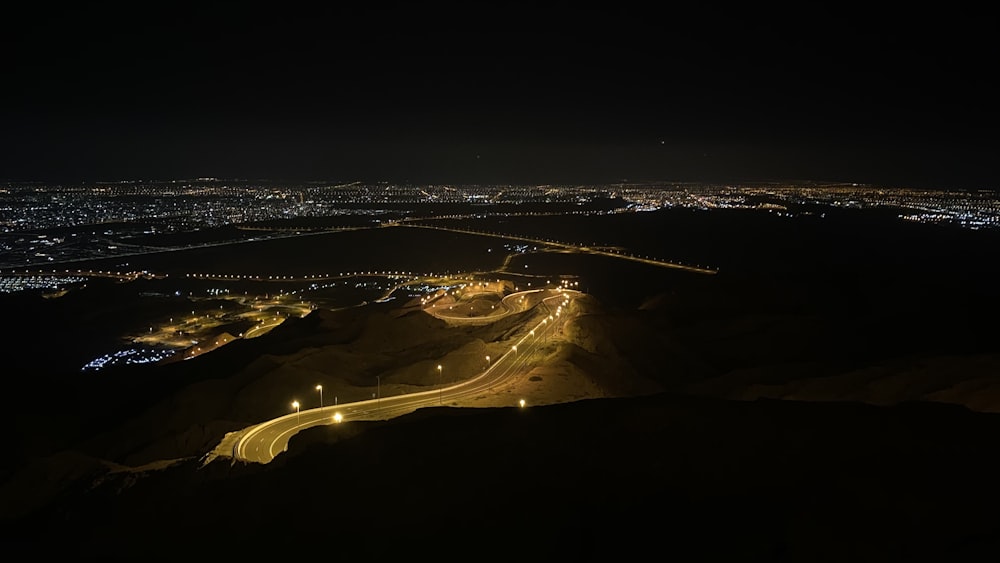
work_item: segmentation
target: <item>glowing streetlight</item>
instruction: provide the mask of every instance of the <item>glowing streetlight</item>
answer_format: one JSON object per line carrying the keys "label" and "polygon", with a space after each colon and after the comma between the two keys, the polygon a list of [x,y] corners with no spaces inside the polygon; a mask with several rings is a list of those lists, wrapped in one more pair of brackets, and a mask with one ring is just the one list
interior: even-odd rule
{"label": "glowing streetlight", "polygon": [[334,423],[341,423],[343,419],[342,413],[338,412],[334,414],[332,419]]}
{"label": "glowing streetlight", "polygon": [[298,401],[294,400],[292,403],[292,407],[295,409],[297,422],[298,423],[300,416],[299,412],[300,410],[300,405]]}
{"label": "glowing streetlight", "polygon": [[525,407],[526,402],[525,401],[524,399],[520,399],[519,404],[519,405],[521,408]]}
{"label": "glowing streetlight", "polygon": [[516,357],[517,353],[517,347],[515,344],[513,347],[512,345],[512,350],[515,354]]}
{"label": "glowing streetlight", "polygon": [[439,389],[439,404],[442,404],[443,400],[443,369],[441,364],[437,365],[437,369],[439,373],[439,379],[442,385]]}
{"label": "glowing streetlight", "polygon": [[491,359],[489,355],[488,355],[485,357],[487,362],[487,369],[490,367],[491,363]]}
{"label": "glowing streetlight", "polygon": [[319,392],[319,405],[321,409],[323,406],[323,389],[322,385],[317,385],[315,389]]}

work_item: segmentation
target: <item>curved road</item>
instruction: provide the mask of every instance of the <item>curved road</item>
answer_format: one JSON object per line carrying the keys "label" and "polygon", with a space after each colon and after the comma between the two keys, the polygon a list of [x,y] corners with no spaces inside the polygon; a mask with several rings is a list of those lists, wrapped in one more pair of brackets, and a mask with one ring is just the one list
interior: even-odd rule
{"label": "curved road", "polygon": [[548,336],[557,332],[568,316],[560,314],[560,306],[565,307],[578,291],[571,290],[529,290],[533,292],[550,291],[555,294],[545,298],[539,303],[547,309],[543,320],[526,323],[526,334],[518,339],[509,350],[491,364],[489,368],[472,378],[450,386],[426,391],[311,409],[293,413],[264,422],[244,430],[233,445],[231,455],[240,460],[266,464],[287,449],[287,445],[292,436],[306,428],[355,420],[382,420],[402,415],[423,407],[437,406],[489,392],[491,387],[498,385],[529,368],[533,358],[533,352],[543,344]]}
{"label": "curved road", "polygon": [[448,315],[449,309],[438,309],[433,305],[425,309],[426,312],[451,324],[479,325],[491,323],[501,319],[511,314],[522,312],[531,308],[525,306],[523,299],[525,295],[535,293],[554,290],[540,289],[534,289],[517,292],[505,296],[501,299],[502,311],[483,316],[473,317],[453,315]]}

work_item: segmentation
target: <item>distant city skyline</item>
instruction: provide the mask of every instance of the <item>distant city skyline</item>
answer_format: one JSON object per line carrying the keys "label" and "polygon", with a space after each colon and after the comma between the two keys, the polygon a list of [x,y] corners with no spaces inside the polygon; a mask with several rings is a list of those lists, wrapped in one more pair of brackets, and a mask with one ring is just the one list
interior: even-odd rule
{"label": "distant city skyline", "polygon": [[[704,184],[508,185],[401,185],[389,183],[304,184],[202,179],[171,182],[128,182],[82,185],[0,184],[0,269],[49,266],[85,260],[159,252],[167,248],[159,236],[236,227],[251,240],[321,231],[366,229],[423,221],[547,215],[594,215],[639,213],[679,208],[704,211],[730,209],[762,211],[784,217],[825,216],[827,212],[856,209],[881,209],[903,221],[953,226],[972,230],[1000,228],[1000,191],[898,189],[857,184]],[[180,240],[179,246],[198,245]]]}

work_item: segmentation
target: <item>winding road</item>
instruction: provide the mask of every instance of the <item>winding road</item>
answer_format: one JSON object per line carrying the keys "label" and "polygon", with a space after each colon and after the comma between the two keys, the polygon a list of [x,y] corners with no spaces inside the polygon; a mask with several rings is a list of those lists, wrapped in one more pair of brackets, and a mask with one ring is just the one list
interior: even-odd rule
{"label": "winding road", "polygon": [[[486,370],[462,382],[426,391],[373,399],[294,412],[253,426],[228,436],[216,449],[217,455],[226,455],[242,461],[267,463],[286,450],[289,440],[300,431],[317,426],[362,420],[383,420],[406,414],[420,408],[458,403],[463,399],[477,397],[491,392],[491,388],[499,385],[530,369],[537,360],[535,352],[550,338],[557,333],[569,315],[562,314],[563,309],[581,292],[573,290],[556,289],[546,290],[535,289],[505,296],[504,301],[531,293],[546,292],[553,294],[541,299],[536,306],[545,309],[522,326],[523,333],[502,356],[493,361]],[[494,320],[506,315],[489,317]]]}

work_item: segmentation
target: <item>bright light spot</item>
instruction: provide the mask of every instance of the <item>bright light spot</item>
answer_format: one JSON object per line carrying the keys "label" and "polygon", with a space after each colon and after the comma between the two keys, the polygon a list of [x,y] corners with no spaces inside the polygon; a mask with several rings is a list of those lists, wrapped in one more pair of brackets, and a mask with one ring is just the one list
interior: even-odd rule
{"label": "bright light spot", "polygon": [[338,412],[333,415],[333,422],[336,423],[341,423],[343,419],[343,417],[341,413]]}
{"label": "bright light spot", "polygon": [[524,399],[521,399],[519,402],[520,407],[524,408],[526,403]]}

